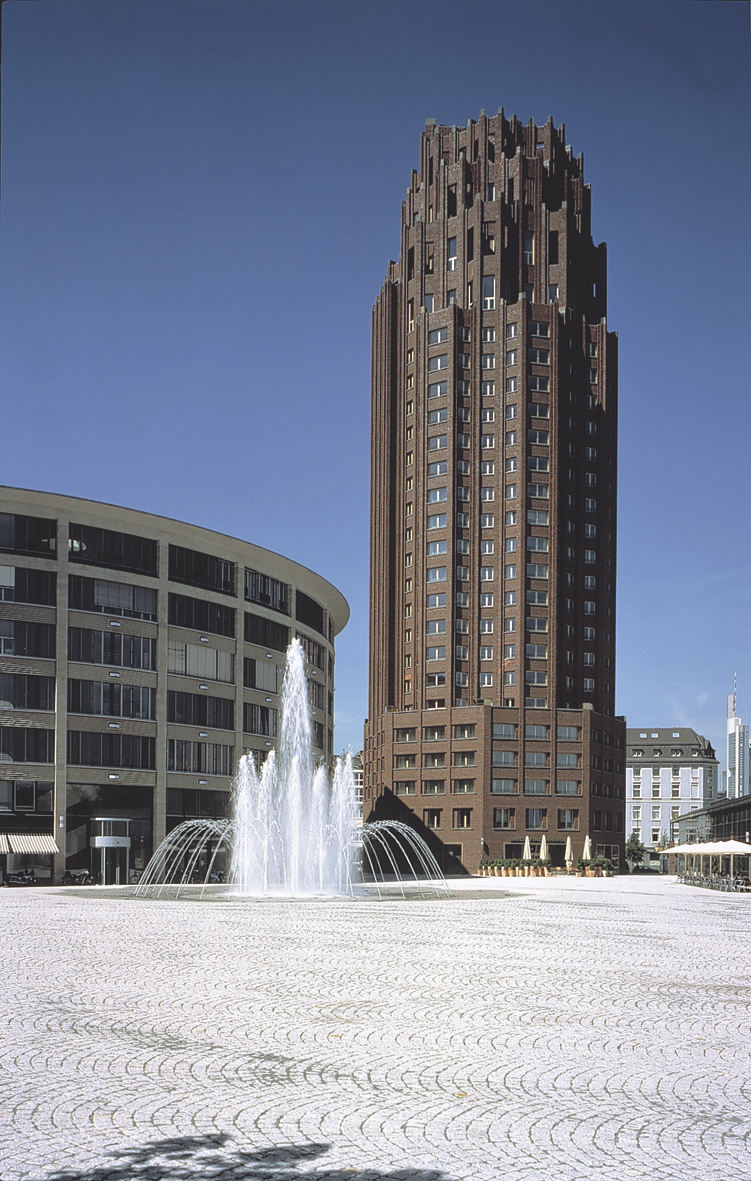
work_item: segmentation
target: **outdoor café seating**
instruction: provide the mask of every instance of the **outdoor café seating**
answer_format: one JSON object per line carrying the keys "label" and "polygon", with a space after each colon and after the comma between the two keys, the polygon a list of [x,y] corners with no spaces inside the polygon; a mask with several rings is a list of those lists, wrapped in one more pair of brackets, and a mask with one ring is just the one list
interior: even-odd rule
{"label": "outdoor caf\u00e9 seating", "polygon": [[670,867],[681,883],[725,892],[740,893],[751,892],[751,845],[731,839],[723,841],[709,841],[672,847],[665,850],[669,858],[675,858]]}

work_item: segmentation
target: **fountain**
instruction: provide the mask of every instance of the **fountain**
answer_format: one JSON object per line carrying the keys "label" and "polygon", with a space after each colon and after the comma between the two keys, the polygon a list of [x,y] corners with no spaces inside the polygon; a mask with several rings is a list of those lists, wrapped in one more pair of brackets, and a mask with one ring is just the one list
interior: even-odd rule
{"label": "fountain", "polygon": [[176,827],[163,841],[149,863],[135,892],[139,895],[174,893],[199,884],[201,896],[219,878],[218,865],[227,863],[229,896],[334,896],[374,892],[380,897],[392,881],[404,896],[407,883],[421,893],[450,893],[435,857],[420,836],[406,824],[393,820],[359,823],[351,756],[337,760],[331,783],[324,766],[314,764],[304,650],[296,638],[288,649],[282,696],[279,754],[272,750],[259,770],[250,754],[242,757],[232,791],[232,818],[228,820],[188,820]]}

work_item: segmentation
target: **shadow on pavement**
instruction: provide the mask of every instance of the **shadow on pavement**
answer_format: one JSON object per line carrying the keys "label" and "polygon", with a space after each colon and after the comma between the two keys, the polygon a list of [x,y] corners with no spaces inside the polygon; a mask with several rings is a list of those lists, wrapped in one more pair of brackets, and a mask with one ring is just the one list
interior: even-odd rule
{"label": "shadow on pavement", "polygon": [[332,1146],[323,1142],[299,1146],[290,1144],[245,1151],[224,1134],[194,1137],[180,1137],[150,1142],[122,1153],[112,1154],[95,1167],[85,1170],[67,1169],[45,1174],[44,1181],[179,1181],[259,1181],[452,1181],[448,1174],[434,1169],[405,1168],[388,1171],[341,1167],[327,1169],[322,1159]]}

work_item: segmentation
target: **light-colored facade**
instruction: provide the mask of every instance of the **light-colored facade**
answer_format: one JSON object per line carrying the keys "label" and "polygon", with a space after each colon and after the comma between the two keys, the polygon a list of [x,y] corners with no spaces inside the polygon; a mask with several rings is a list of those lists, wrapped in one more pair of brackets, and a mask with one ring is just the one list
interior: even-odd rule
{"label": "light-colored facade", "polygon": [[678,824],[680,816],[705,808],[717,797],[718,763],[713,749],[707,740],[693,730],[685,727],[661,728],[627,728],[626,786],[628,834],[636,834],[647,849],[656,849],[678,838]]}
{"label": "light-colored facade", "polygon": [[[185,818],[226,816],[231,782],[240,756],[250,750],[259,764],[277,744],[285,651],[296,635],[306,650],[314,748],[327,761],[333,753],[334,639],[348,621],[349,609],[341,593],[316,573],[276,553],[219,533],[146,513],[67,496],[4,487],[0,489],[0,867],[9,873],[36,858],[37,877],[108,866],[117,880],[142,867],[165,834]],[[58,847],[52,863],[42,851]]]}
{"label": "light-colored facade", "polygon": [[364,782],[363,757],[363,752],[360,751],[352,757],[352,764],[358,816],[362,820],[363,814]]}
{"label": "light-colored facade", "polygon": [[735,692],[727,697],[727,769],[724,778],[725,793],[728,799],[734,799],[748,795],[750,790],[749,765],[749,727],[743,724],[736,712],[736,696]]}

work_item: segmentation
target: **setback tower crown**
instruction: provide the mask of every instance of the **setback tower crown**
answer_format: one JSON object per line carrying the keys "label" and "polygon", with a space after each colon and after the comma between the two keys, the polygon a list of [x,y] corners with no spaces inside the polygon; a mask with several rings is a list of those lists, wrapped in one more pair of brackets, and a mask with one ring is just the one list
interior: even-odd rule
{"label": "setback tower crown", "polygon": [[[399,797],[434,833],[456,824],[471,831],[469,868],[488,835],[510,821],[512,833],[554,839],[592,827],[588,796],[605,792],[620,804],[596,810],[603,848],[623,841],[623,723],[614,719],[617,341],[606,325],[606,249],[590,238],[590,188],[583,182],[583,159],[566,144],[564,126],[525,124],[500,112],[460,128],[427,123],[402,209],[400,258],[391,264],[373,312],[370,720],[366,734],[378,750],[404,730],[432,748],[366,754],[366,802]],[[424,794],[475,796],[459,806],[422,808]],[[452,778],[451,766],[475,767],[474,772]],[[557,748],[574,734],[585,746]],[[608,754],[589,751],[591,741],[611,748]],[[493,740],[502,736],[515,744],[496,748]],[[557,767],[578,771],[558,780]]]}

